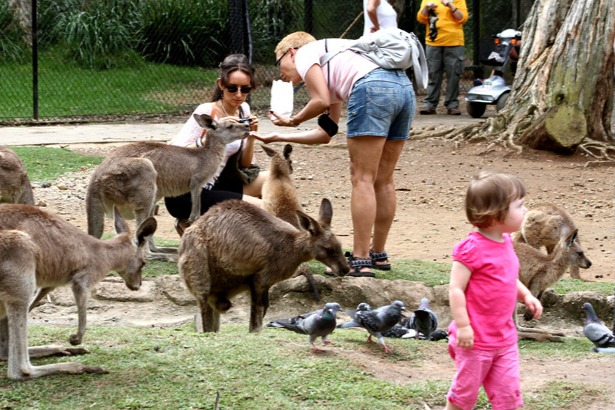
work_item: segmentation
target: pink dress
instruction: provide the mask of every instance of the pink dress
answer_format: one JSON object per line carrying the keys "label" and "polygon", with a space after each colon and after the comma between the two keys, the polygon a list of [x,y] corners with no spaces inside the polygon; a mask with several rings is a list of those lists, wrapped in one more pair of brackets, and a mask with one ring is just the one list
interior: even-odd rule
{"label": "pink dress", "polygon": [[[453,260],[460,262],[472,272],[465,291],[467,311],[474,334],[474,349],[483,350],[493,350],[512,345],[517,343],[517,332],[513,319],[513,315],[517,301],[517,283],[519,267],[519,262],[513,248],[512,239],[505,233],[503,242],[494,241],[477,232],[470,232],[466,239],[456,245],[453,251]],[[457,325],[453,320],[449,326],[449,331],[456,338]]]}

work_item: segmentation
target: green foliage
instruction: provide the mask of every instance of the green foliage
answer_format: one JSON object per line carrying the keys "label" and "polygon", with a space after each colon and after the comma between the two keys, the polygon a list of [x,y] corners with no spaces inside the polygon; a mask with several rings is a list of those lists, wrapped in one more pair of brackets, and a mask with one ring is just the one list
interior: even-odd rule
{"label": "green foliage", "polygon": [[186,0],[182,1],[168,0],[149,0],[140,2],[141,14],[139,25],[139,42],[138,51],[150,61],[171,64],[193,66],[216,67],[226,54],[227,46],[224,41],[228,36],[225,26],[228,17],[227,2],[212,0]]}
{"label": "green foliage", "polygon": [[39,147],[11,147],[23,162],[28,174],[30,181],[47,182],[53,181],[62,175],[68,172],[74,172],[85,169],[94,167],[102,161],[102,157],[94,156],[88,156],[76,153],[72,151],[61,148]]}
{"label": "green foliage", "polygon": [[604,295],[609,296],[613,294],[613,283],[609,282],[586,282],[576,279],[568,278],[564,278],[557,281],[553,286],[554,290],[559,294],[567,294],[572,292],[589,291],[594,291]]}
{"label": "green foliage", "polygon": [[133,48],[137,41],[133,28],[137,15],[136,3],[128,0],[102,0],[84,3],[74,0],[66,0],[62,2],[42,2],[43,25],[49,25],[50,38],[58,42],[59,47],[53,47],[56,51],[61,50],[65,52],[67,59],[73,60],[86,67],[100,69],[106,69],[117,66],[125,66],[139,63],[139,58]]}
{"label": "green foliage", "polygon": [[25,51],[26,49],[24,40],[26,36],[18,22],[9,7],[8,1],[0,1],[0,59],[4,61],[21,61],[25,56]]}

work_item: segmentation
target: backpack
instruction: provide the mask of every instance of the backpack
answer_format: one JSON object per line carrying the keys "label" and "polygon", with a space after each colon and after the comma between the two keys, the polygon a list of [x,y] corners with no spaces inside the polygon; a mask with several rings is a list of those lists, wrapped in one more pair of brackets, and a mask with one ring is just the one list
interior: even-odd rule
{"label": "backpack", "polygon": [[423,89],[426,88],[428,81],[428,69],[424,51],[417,37],[413,34],[397,28],[387,28],[371,33],[351,42],[351,44],[340,49],[328,52],[320,58],[320,65],[323,66],[338,54],[347,50],[358,52],[378,65],[382,68],[389,69],[406,69],[412,66],[415,76],[415,81],[418,87]]}

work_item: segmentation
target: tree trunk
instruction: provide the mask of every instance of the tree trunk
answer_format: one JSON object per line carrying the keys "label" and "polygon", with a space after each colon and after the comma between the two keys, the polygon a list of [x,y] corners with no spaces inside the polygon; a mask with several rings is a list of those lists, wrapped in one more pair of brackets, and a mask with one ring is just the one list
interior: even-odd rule
{"label": "tree trunk", "polygon": [[544,149],[564,153],[572,153],[587,138],[608,143],[615,142],[611,129],[611,113],[613,109],[613,82],[615,63],[615,0],[537,0],[526,21],[522,37],[521,55],[511,93],[506,106],[490,123],[490,133],[507,132],[510,140],[537,149]]}

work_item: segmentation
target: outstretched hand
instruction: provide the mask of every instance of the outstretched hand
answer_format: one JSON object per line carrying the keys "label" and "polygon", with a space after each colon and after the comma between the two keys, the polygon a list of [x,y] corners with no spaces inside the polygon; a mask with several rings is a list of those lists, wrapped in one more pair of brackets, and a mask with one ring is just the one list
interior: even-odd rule
{"label": "outstretched hand", "polygon": [[291,119],[271,110],[270,112],[270,118],[273,123],[278,126],[283,126],[292,127],[295,125],[291,123]]}
{"label": "outstretched hand", "polygon": [[279,141],[279,138],[280,134],[275,132],[266,135],[262,135],[256,132],[250,132],[250,136],[251,136],[264,143],[267,144],[274,142]]}

